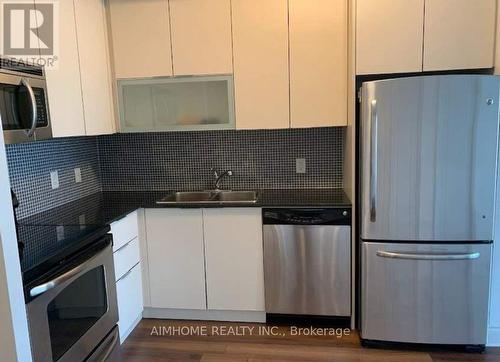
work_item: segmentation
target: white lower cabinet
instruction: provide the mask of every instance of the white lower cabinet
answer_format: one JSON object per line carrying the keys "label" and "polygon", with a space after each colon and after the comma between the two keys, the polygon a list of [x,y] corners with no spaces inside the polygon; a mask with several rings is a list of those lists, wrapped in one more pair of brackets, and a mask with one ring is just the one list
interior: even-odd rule
{"label": "white lower cabinet", "polygon": [[134,211],[121,219],[116,221],[111,224],[111,232],[113,236],[113,257],[115,273],[117,294],[117,299],[119,318],[118,324],[121,344],[124,341],[142,318],[143,308],[143,289],[141,267],[141,257],[139,241],[138,222],[138,213]]}
{"label": "white lower cabinet", "polygon": [[130,333],[135,327],[142,317],[143,305],[142,283],[141,272],[141,265],[138,263],[120,279],[116,283],[119,317],[118,327],[119,325],[120,338],[121,344],[127,338]]}
{"label": "white lower cabinet", "polygon": [[[149,292],[151,299],[151,310],[149,315],[158,318],[174,317],[192,319],[215,319],[224,320],[224,314],[216,314],[220,312],[243,312],[247,313],[264,312],[264,292],[261,208],[214,208],[212,209],[147,209],[145,218],[147,240],[149,284]],[[186,311],[183,314],[173,314],[172,310]],[[239,319],[241,315],[231,314],[230,318]]]}
{"label": "white lower cabinet", "polygon": [[261,208],[215,208],[203,210],[206,269],[207,299],[208,309],[219,310],[264,311],[265,306],[264,300],[262,226]]}
{"label": "white lower cabinet", "polygon": [[151,307],[158,308],[199,309],[206,309],[205,277],[202,209],[146,209],[146,228],[148,251],[148,263],[151,301]]}

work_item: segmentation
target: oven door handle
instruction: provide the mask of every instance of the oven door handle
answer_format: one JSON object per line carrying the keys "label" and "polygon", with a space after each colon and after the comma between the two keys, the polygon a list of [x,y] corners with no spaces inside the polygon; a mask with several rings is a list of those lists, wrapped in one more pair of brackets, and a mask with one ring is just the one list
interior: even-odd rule
{"label": "oven door handle", "polygon": [[100,255],[98,254],[87,260],[81,264],[59,276],[48,282],[39,285],[30,289],[30,296],[35,297],[40,295],[64,283],[87,269],[89,264],[93,263]]}
{"label": "oven door handle", "polygon": [[36,98],[33,89],[26,78],[22,78],[21,80],[21,84],[27,88],[30,97],[32,108],[32,122],[31,127],[27,133],[28,137],[32,137],[35,131],[37,124],[37,119],[38,119]]}

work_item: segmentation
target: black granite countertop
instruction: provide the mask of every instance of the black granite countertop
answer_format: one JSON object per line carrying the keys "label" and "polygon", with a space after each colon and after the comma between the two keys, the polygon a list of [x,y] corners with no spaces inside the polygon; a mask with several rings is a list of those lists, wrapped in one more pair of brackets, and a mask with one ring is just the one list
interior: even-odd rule
{"label": "black granite countertop", "polygon": [[21,255],[21,265],[24,279],[29,280],[36,276],[34,272],[49,260],[53,259],[58,253],[75,250],[80,246],[84,247],[87,240],[95,234],[104,234],[109,231],[109,224],[125,216],[129,213],[139,208],[236,207],[268,207],[272,208],[283,207],[351,207],[351,203],[342,189],[281,189],[279,190],[260,190],[258,203],[252,204],[184,204],[160,205],[155,202],[166,196],[170,191],[122,191],[100,192],[40,213],[18,221],[18,231],[19,241],[24,244],[24,249]]}
{"label": "black granite countertop", "polygon": [[253,204],[240,204],[236,203],[226,204],[198,204],[180,203],[165,205],[160,205],[155,202],[166,196],[170,191],[106,191],[97,193],[18,221],[23,225],[107,225],[119,219],[138,208],[171,208],[246,207],[351,207],[351,203],[342,189],[274,189],[272,190],[259,190],[259,200]]}

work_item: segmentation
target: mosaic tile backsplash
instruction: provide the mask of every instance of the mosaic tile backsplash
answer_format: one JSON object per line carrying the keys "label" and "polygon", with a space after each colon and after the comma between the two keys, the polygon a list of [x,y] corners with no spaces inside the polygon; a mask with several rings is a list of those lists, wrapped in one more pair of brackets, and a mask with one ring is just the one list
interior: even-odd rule
{"label": "mosaic tile backsplash", "polygon": [[[223,180],[221,187],[231,189],[300,188],[311,188],[342,187],[342,171],[344,128],[313,128],[279,130],[184,132],[128,134],[118,134],[98,137],[98,143],[101,171],[102,190],[193,190],[213,188],[213,177],[209,169],[214,167],[220,170],[232,169],[234,176]],[[306,174],[296,174],[296,158],[306,158]]]}
{"label": "mosaic tile backsplash", "polygon": [[[17,211],[17,217],[22,218],[66,203],[94,193],[101,190],[100,173],[97,149],[97,142],[95,137],[79,137],[77,138],[66,138],[12,145],[7,145],[6,148],[11,186],[14,190],[20,202],[20,206]],[[59,177],[59,189],[51,189],[50,173],[50,172],[57,169]],[[75,183],[74,168],[81,168],[82,183]]]}
{"label": "mosaic tile backsplash", "polygon": [[[92,137],[66,138],[6,146],[11,184],[20,201],[21,205],[17,212],[20,219],[64,204],[100,191],[153,190],[191,190],[213,188],[213,180],[209,168],[214,167],[222,170],[231,169],[235,175],[223,181],[221,187],[229,189],[297,188],[333,188],[342,187],[342,172],[344,128],[316,128],[276,130],[149,133],[131,133]],[[51,190],[50,175],[51,170],[58,170],[60,188]],[[296,174],[296,158],[306,158],[306,174]],[[82,170],[82,183],[75,183],[74,170],[77,166]]]}

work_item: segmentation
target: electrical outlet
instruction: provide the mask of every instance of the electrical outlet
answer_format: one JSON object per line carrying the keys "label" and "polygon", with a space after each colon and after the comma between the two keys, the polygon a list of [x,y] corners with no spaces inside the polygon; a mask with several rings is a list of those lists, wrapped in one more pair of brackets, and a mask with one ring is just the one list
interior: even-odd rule
{"label": "electrical outlet", "polygon": [[75,179],[75,183],[80,183],[82,182],[82,178],[81,169],[79,168],[75,168],[74,171]]}
{"label": "electrical outlet", "polygon": [[64,227],[65,226],[59,225],[57,226],[56,227],[56,237],[57,241],[59,241],[63,240],[65,236]]}
{"label": "electrical outlet", "polygon": [[51,184],[52,189],[58,189],[59,187],[59,178],[58,171],[56,170],[50,172]]}
{"label": "electrical outlet", "polygon": [[297,158],[296,161],[296,173],[301,174],[305,174],[306,172],[306,159],[304,158]]}
{"label": "electrical outlet", "polygon": [[81,214],[79,217],[80,230],[84,230],[86,227],[86,219],[85,214]]}

